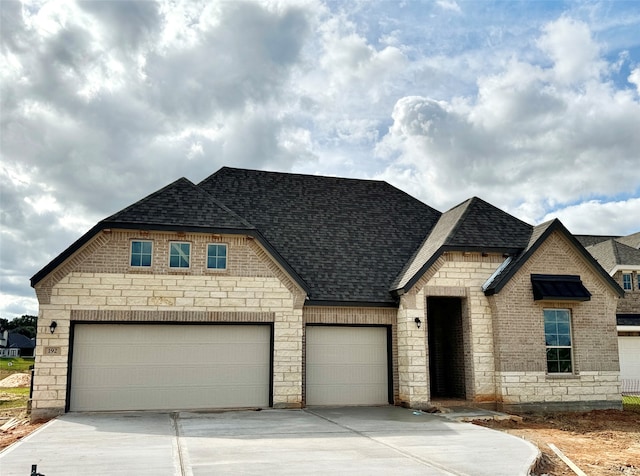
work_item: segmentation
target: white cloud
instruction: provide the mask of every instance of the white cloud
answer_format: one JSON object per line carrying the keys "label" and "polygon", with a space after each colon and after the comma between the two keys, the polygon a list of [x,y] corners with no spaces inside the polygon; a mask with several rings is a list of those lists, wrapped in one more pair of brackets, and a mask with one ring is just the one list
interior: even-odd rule
{"label": "white cloud", "polygon": [[628,78],[629,83],[633,84],[636,88],[638,96],[639,94],[640,96],[640,67],[638,67],[631,71],[631,73]]}
{"label": "white cloud", "polygon": [[440,8],[458,13],[461,13],[461,9],[457,2],[453,0],[437,0],[436,3]]}
{"label": "white cloud", "polygon": [[544,33],[538,41],[538,45],[550,58],[553,62],[552,72],[554,73],[556,81],[566,84],[581,83],[590,79],[597,80],[604,71],[606,63],[600,59],[600,47],[592,38],[590,30],[586,24],[567,17],[563,17],[555,21],[548,23],[543,29]]}
{"label": "white cloud", "polygon": [[[396,104],[393,114],[394,123],[377,148],[378,154],[392,162],[381,176],[402,187],[407,173],[414,175],[418,184],[415,193],[432,205],[447,208],[473,195],[478,195],[532,222],[537,222],[546,211],[559,205],[593,197],[637,193],[640,183],[640,169],[635,165],[640,144],[640,101],[629,91],[616,89],[607,77],[600,77],[607,65],[596,53],[599,49],[589,42],[589,32],[585,25],[562,18],[545,27],[538,43],[544,45],[552,60],[549,66],[529,64],[513,57],[499,73],[479,78],[477,96],[457,98],[445,102],[419,96],[401,98]],[[588,54],[580,55],[578,60],[570,59],[567,47],[585,42]]]}
{"label": "white cloud", "polygon": [[579,234],[626,235],[640,231],[640,197],[626,200],[606,202],[599,200],[592,200],[557,210],[544,216],[542,222],[558,217],[572,233]]}
{"label": "white cloud", "polygon": [[173,1],[64,2],[3,0],[0,12],[0,122],[2,166],[0,170],[2,259],[0,308],[16,314],[21,303],[35,302],[27,279],[99,220],[184,175],[197,182],[223,165],[366,178],[383,178],[441,210],[476,194],[533,223],[543,219],[551,209],[562,211],[584,200],[600,200],[599,208],[618,218],[600,223],[623,223],[635,209],[609,205],[621,197],[637,197],[640,187],[638,171],[640,76],[636,34],[640,20],[631,3],[617,2],[610,7],[524,2],[505,9],[503,4],[488,2],[323,2],[319,0]]}

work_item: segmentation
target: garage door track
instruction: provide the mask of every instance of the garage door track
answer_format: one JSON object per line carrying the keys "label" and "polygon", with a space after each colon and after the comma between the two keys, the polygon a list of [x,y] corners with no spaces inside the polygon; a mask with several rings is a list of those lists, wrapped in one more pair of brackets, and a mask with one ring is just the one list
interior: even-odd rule
{"label": "garage door track", "polygon": [[479,475],[526,475],[538,456],[538,450],[527,442],[509,435],[466,423],[451,421],[443,417],[396,407],[319,408],[300,410],[237,411],[214,413],[150,413],[142,412],[120,413],[70,413],[52,421],[24,440],[0,453],[0,472],[4,475],[29,476],[32,463],[37,465],[38,472],[46,476],[75,475],[147,474],[151,475],[272,474],[325,474]]}

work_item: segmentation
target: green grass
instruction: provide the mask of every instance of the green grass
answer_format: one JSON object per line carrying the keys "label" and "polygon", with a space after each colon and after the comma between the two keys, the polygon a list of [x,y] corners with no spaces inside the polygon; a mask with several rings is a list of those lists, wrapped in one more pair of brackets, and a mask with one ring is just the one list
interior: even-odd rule
{"label": "green grass", "polygon": [[26,407],[29,396],[29,388],[0,388],[0,409],[7,409],[21,407]]}
{"label": "green grass", "polygon": [[626,395],[622,397],[623,407],[625,411],[627,410],[629,411],[640,412],[640,395],[636,396]]}
{"label": "green grass", "polygon": [[34,358],[22,358],[18,357],[6,358],[2,357],[4,358],[0,358],[0,371],[7,371],[11,373],[18,372],[28,372],[30,366],[34,364]]}

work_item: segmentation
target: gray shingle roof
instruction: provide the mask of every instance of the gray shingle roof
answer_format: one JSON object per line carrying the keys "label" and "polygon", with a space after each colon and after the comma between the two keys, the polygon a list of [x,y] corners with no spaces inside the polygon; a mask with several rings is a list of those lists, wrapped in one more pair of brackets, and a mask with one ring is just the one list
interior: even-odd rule
{"label": "gray shingle roof", "polygon": [[608,240],[586,248],[596,260],[597,260],[604,269],[611,273],[617,265],[631,265],[636,266],[640,265],[640,250],[633,248],[622,243],[616,239],[610,239]]}
{"label": "gray shingle roof", "polygon": [[28,337],[18,333],[11,333],[11,331],[8,335],[8,343],[7,347],[12,348],[31,349],[35,348],[35,340],[31,339]]}
{"label": "gray shingle roof", "polygon": [[394,300],[389,291],[391,284],[440,216],[439,212],[385,182],[246,170],[225,167],[203,181],[198,186],[252,223],[309,285],[311,302],[337,302],[394,304]]}
{"label": "gray shingle roof", "polygon": [[411,287],[423,273],[437,258],[443,251],[478,251],[512,253],[520,252],[527,245],[533,227],[512,216],[477,197],[473,197],[449,210],[442,215],[433,230],[392,285],[393,290],[405,290]]}
{"label": "gray shingle roof", "polygon": [[125,224],[169,227],[174,226],[193,229],[201,227],[206,229],[231,230],[245,230],[256,229],[252,225],[201,189],[186,178],[181,178],[105,219],[104,222],[121,225]]}
{"label": "gray shingle roof", "polygon": [[631,247],[636,249],[640,249],[640,232],[636,232],[636,233],[621,237],[617,238],[617,241]]}
{"label": "gray shingle roof", "polygon": [[[397,305],[396,291],[409,288],[441,253],[448,250],[504,252],[516,257],[494,280],[490,292],[495,292],[520,266],[552,229],[567,230],[561,225],[544,225],[534,228],[478,198],[472,198],[443,214],[385,182],[260,171],[224,167],[197,185],[182,178],[101,221],[30,279],[33,287],[104,228],[115,228],[243,234],[255,237],[305,291],[309,298],[308,304],[359,305]],[[583,250],[588,260],[594,260],[576,241],[575,245]]]}

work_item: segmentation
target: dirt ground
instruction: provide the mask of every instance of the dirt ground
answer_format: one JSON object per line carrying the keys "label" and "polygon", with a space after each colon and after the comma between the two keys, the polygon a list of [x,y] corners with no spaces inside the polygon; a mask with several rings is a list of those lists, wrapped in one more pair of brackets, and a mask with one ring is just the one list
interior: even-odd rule
{"label": "dirt ground", "polygon": [[629,411],[599,410],[588,412],[573,412],[542,415],[523,415],[523,421],[478,421],[473,423],[507,432],[530,441],[537,445],[544,455],[534,472],[535,475],[576,475],[552,450],[547,444],[552,443],[567,457],[585,473],[590,476],[640,476],[640,413]]}
{"label": "dirt ground", "polygon": [[46,422],[30,423],[25,409],[10,409],[0,412],[0,427],[15,417],[20,421],[18,425],[6,431],[0,431],[0,451],[31,433],[41,426],[41,425]]}

